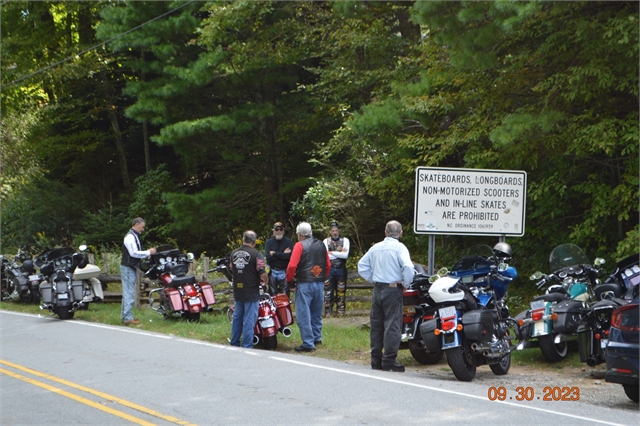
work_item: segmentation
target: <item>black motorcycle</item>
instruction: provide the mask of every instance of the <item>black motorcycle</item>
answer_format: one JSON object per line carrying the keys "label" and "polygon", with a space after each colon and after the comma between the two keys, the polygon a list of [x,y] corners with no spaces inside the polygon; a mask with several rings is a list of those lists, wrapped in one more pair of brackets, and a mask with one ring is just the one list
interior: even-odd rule
{"label": "black motorcycle", "polygon": [[32,260],[25,252],[19,250],[12,262],[0,255],[1,271],[1,289],[3,301],[20,301],[24,303],[39,303],[39,292],[38,287],[42,277],[37,273]]}
{"label": "black motorcycle", "polygon": [[88,263],[87,256],[82,252],[87,249],[86,245],[80,245],[80,251],[76,252],[72,247],[64,247],[48,250],[39,255],[33,263],[39,268],[44,280],[39,284],[39,289],[41,301],[40,309],[47,309],[62,319],[73,319],[76,310],[83,308],[83,299],[85,295],[85,285],[82,280],[74,279],[74,273],[77,268],[84,268]]}
{"label": "black motorcycle", "polygon": [[577,331],[580,357],[581,361],[587,363],[590,367],[606,362],[605,352],[609,339],[609,333],[611,326],[611,317],[614,310],[629,303],[637,295],[640,282],[640,256],[636,254],[621,260],[616,266],[616,269],[603,284],[597,286],[594,291],[596,302],[584,308],[582,312],[583,320]]}

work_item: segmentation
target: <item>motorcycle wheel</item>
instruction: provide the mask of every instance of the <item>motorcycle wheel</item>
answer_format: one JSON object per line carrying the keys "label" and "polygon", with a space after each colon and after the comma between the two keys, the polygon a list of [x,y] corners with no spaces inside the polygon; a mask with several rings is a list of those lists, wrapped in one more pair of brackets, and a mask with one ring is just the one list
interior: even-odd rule
{"label": "motorcycle wheel", "polygon": [[189,322],[200,322],[200,319],[201,313],[199,312],[195,313],[189,313],[187,316],[188,323]]}
{"label": "motorcycle wheel", "polygon": [[59,319],[63,320],[68,319],[73,319],[75,312],[73,311],[69,311],[69,307],[63,306],[65,307],[56,307],[55,311],[59,318]]}
{"label": "motorcycle wheel", "polygon": [[568,342],[565,341],[558,344],[557,345],[554,341],[556,334],[550,334],[538,337],[538,341],[540,349],[543,355],[547,361],[552,362],[558,362],[563,360],[567,357],[568,351]]}
{"label": "motorcycle wheel", "polygon": [[277,347],[277,335],[276,335],[265,338],[263,338],[263,345],[265,349],[270,350],[275,350]]}
{"label": "motorcycle wheel", "polygon": [[419,363],[423,365],[432,365],[436,364],[441,361],[443,354],[443,350],[433,353],[428,352],[422,347],[421,343],[411,340],[408,343],[410,352],[414,359]]}
{"label": "motorcycle wheel", "polygon": [[21,303],[31,303],[32,299],[32,295],[30,290],[26,290],[26,291],[20,293],[19,297]]}
{"label": "motorcycle wheel", "polygon": [[448,350],[446,358],[447,358],[447,362],[455,376],[460,381],[471,381],[475,377],[477,365],[475,355],[471,350],[469,344],[465,341],[462,346],[454,348]]}
{"label": "motorcycle wheel", "polygon": [[490,368],[495,375],[506,375],[508,372],[510,368],[511,360],[511,355],[510,353],[501,358],[499,362],[495,364],[489,364]]}
{"label": "motorcycle wheel", "polygon": [[628,397],[630,399],[635,402],[639,402],[639,386],[637,385],[623,385],[623,390],[624,388],[625,393]]}

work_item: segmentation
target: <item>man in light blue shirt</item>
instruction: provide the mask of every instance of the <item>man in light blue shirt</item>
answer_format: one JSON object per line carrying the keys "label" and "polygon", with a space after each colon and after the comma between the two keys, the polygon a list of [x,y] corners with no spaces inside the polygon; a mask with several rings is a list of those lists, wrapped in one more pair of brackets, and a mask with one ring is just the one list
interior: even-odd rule
{"label": "man in light blue shirt", "polygon": [[412,282],[415,271],[407,247],[398,240],[402,237],[402,225],[396,221],[389,221],[385,228],[385,239],[372,247],[361,259],[358,263],[358,272],[366,281],[374,283],[374,290],[370,315],[370,333],[371,363],[372,369],[388,371],[405,372],[405,367],[396,360],[399,347],[401,342],[402,307],[402,293],[403,287],[409,287]]}

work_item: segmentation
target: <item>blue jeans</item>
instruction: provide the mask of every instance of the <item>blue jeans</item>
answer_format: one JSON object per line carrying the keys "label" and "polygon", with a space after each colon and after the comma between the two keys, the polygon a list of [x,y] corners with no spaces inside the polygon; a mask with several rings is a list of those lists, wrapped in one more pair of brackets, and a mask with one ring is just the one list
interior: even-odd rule
{"label": "blue jeans", "polygon": [[232,322],[231,339],[230,344],[234,346],[241,346],[240,342],[242,339],[242,347],[247,348],[252,348],[253,346],[254,328],[258,318],[258,309],[259,301],[246,302],[234,301],[234,310]]}
{"label": "blue jeans", "polygon": [[133,304],[134,306],[135,296],[136,269],[128,266],[120,265],[121,278],[122,284],[122,304],[121,317],[122,321],[129,321],[134,319],[132,312]]}
{"label": "blue jeans", "polygon": [[321,280],[317,282],[310,282],[298,283],[295,293],[295,303],[296,319],[302,340],[302,346],[306,348],[315,348],[315,342],[322,341],[322,319],[324,300],[324,284]]}

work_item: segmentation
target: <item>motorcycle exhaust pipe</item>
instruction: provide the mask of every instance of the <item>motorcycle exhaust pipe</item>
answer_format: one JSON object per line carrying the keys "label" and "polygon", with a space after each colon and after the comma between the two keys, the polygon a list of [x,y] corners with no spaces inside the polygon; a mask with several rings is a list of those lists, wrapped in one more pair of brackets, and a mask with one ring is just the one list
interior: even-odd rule
{"label": "motorcycle exhaust pipe", "polygon": [[260,340],[259,336],[254,334],[253,338],[253,342],[252,342],[254,346],[258,344]]}
{"label": "motorcycle exhaust pipe", "polygon": [[592,355],[587,358],[586,362],[588,366],[593,367],[599,364],[597,357],[593,355]]}
{"label": "motorcycle exhaust pipe", "polygon": [[284,337],[290,337],[292,334],[292,330],[288,327],[283,327],[281,331]]}

